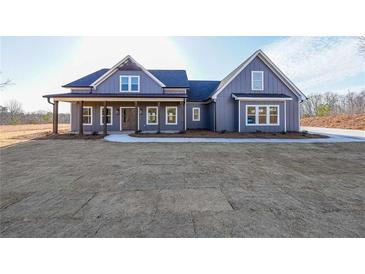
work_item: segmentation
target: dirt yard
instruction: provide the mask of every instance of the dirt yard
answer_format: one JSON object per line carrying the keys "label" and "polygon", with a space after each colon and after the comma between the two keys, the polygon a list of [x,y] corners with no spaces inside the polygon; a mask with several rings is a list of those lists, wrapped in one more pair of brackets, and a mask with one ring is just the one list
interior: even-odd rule
{"label": "dirt yard", "polygon": [[350,129],[365,130],[365,114],[356,114],[352,115],[338,115],[334,116],[314,117],[308,117],[301,119],[301,126],[319,127],[334,128]]}
{"label": "dirt yard", "polygon": [[[22,125],[0,125],[0,147],[4,147],[16,144],[17,143],[24,142],[28,141],[32,139],[43,137],[52,132],[52,124],[26,124]],[[59,124],[59,133],[66,133],[69,129],[69,124]]]}
{"label": "dirt yard", "polygon": [[0,166],[0,237],[365,237],[365,147],[365,143],[303,144],[244,143],[240,144],[214,143],[142,143],[132,144],[107,142],[102,140],[76,140],[36,140],[1,149]]}

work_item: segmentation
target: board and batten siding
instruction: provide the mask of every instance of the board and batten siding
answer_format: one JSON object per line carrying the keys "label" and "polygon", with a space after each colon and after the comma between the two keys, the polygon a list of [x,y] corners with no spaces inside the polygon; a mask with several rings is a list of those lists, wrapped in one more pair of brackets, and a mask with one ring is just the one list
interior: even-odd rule
{"label": "board and batten siding", "polygon": [[[258,94],[262,93],[269,94],[284,94],[291,97],[293,99],[287,102],[286,108],[287,112],[287,131],[299,131],[299,102],[298,98],[271,70],[258,56],[247,65],[244,70],[239,73],[220,93],[217,97],[216,104],[216,128],[218,132],[223,130],[230,131],[238,131],[238,115],[237,102],[232,97],[232,93],[239,93]],[[251,90],[251,71],[264,71],[264,90],[260,91],[255,91]],[[241,116],[245,110],[241,108]],[[249,104],[255,104],[255,102],[249,102]]]}
{"label": "board and batten siding", "polygon": [[140,76],[140,89],[139,93],[154,94],[163,93],[162,87],[154,80],[144,72],[136,70],[135,71],[129,70],[118,70],[97,86],[93,93],[120,93],[120,75],[133,75]]}
{"label": "board and batten siding", "polygon": [[[209,114],[210,116],[209,108],[208,104],[203,103],[199,102],[187,102],[186,105],[186,113],[187,125],[187,129],[208,129],[210,128],[209,123]],[[193,108],[200,108],[200,121],[193,121],[193,116],[192,112]]]}

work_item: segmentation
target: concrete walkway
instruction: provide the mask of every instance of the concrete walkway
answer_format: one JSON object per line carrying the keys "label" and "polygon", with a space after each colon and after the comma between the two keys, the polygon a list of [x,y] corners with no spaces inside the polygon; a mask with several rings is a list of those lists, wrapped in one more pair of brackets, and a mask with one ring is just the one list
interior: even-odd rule
{"label": "concrete walkway", "polygon": [[126,143],[195,143],[326,143],[349,142],[365,142],[365,138],[364,131],[360,131],[360,133],[352,133],[352,130],[344,130],[349,132],[346,136],[342,130],[333,129],[317,128],[312,128],[306,127],[301,130],[307,130],[311,133],[317,133],[329,136],[329,138],[296,139],[271,139],[249,138],[244,138],[240,139],[234,138],[171,138],[145,137],[147,138],[139,137],[132,137],[127,134],[116,133],[109,135],[104,138],[106,141]]}

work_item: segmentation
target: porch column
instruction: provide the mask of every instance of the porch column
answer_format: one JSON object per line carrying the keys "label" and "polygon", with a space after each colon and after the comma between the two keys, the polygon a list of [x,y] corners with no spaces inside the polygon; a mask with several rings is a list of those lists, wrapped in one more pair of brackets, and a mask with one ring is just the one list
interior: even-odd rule
{"label": "porch column", "polygon": [[58,133],[58,101],[54,101],[53,108],[53,133],[56,134]]}
{"label": "porch column", "polygon": [[138,104],[137,100],[134,104],[135,108],[135,133],[139,132],[138,131],[138,118],[139,120],[138,111]]}
{"label": "porch column", "polygon": [[183,102],[182,100],[180,103],[180,105],[182,109],[182,118],[183,124],[182,122],[183,126],[183,130],[184,132],[186,131],[185,124],[185,98]]}
{"label": "porch column", "polygon": [[107,135],[107,103],[108,102],[104,101],[104,113],[103,118],[104,116],[103,129],[103,134],[106,135]]}
{"label": "porch column", "polygon": [[83,101],[80,101],[79,104],[79,135],[83,135]]}
{"label": "porch column", "polygon": [[158,121],[156,122],[158,122],[157,133],[160,133],[161,129],[161,117],[160,119],[161,115],[160,106],[161,106],[160,102],[157,103],[158,111],[158,118],[157,116]]}

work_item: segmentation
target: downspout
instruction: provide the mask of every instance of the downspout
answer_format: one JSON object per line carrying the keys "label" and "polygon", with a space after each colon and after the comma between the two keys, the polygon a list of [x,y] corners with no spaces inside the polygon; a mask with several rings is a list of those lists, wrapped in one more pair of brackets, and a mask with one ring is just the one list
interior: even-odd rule
{"label": "downspout", "polygon": [[51,102],[49,97],[47,97],[47,100],[49,104],[53,105],[55,104]]}

